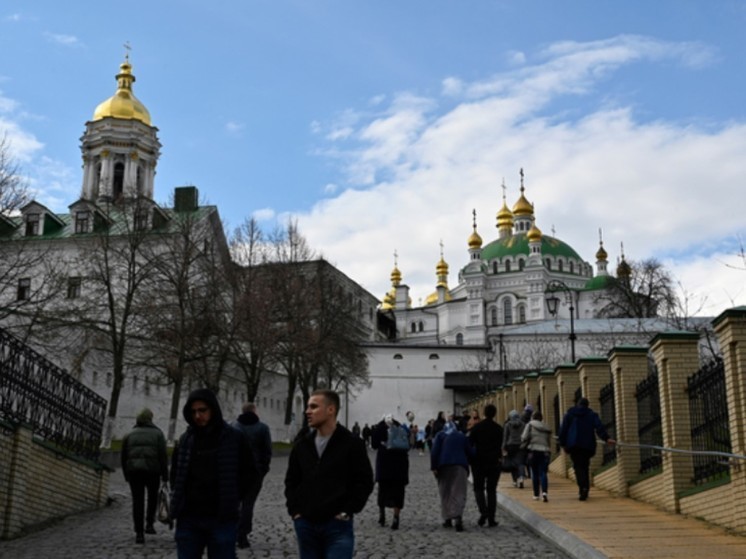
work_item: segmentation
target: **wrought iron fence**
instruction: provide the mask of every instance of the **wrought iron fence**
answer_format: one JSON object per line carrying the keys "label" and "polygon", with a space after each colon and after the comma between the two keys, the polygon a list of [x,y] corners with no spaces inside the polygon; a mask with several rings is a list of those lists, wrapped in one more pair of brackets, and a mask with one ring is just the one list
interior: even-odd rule
{"label": "wrought iron fence", "polygon": [[[559,435],[561,423],[562,416],[560,408],[560,399],[558,394],[553,397],[554,423],[554,427],[555,439]],[[560,445],[558,441],[556,444],[556,452],[560,452]]]}
{"label": "wrought iron fence", "polygon": [[30,425],[35,435],[79,456],[94,460],[98,458],[106,407],[106,400],[76,380],[63,370],[7,332],[0,328],[0,419]]}
{"label": "wrought iron fence", "polygon": [[[691,427],[692,451],[712,451],[730,453],[732,449],[729,431],[727,399],[724,364],[722,359],[715,359],[687,379],[687,390],[689,397],[689,404]],[[725,475],[729,472],[729,465],[717,456],[696,455],[693,457],[694,471],[693,484],[702,484]]]}
{"label": "wrought iron fence", "polygon": [[[600,418],[610,438],[616,439],[615,422],[614,386],[612,382],[601,388],[600,395]],[[615,462],[617,454],[615,445],[605,445],[603,453],[603,465]]]}
{"label": "wrought iron fence", "polygon": [[[663,442],[660,405],[660,399],[657,369],[637,385],[636,390],[638,425],[638,433],[640,445],[657,446],[662,446]],[[662,463],[661,455],[651,448],[641,447],[640,452],[640,473],[645,473],[659,468]]]}

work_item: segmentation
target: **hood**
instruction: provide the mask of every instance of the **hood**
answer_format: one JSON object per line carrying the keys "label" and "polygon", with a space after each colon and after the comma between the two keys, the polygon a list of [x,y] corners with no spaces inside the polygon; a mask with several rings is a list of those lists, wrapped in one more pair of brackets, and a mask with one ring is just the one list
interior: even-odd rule
{"label": "hood", "polygon": [[245,425],[253,425],[259,422],[259,418],[257,414],[253,412],[249,411],[239,415],[237,420],[240,424]]}
{"label": "hood", "polygon": [[144,408],[136,417],[136,426],[143,426],[152,425],[153,415],[152,411],[148,408]]}
{"label": "hood", "polygon": [[184,417],[186,421],[190,426],[194,427],[191,411],[191,406],[193,402],[199,400],[203,401],[211,408],[212,412],[211,420],[210,424],[223,423],[223,418],[222,411],[215,395],[211,390],[204,388],[192,391],[189,395],[182,411]]}
{"label": "hood", "polygon": [[571,414],[576,417],[581,417],[587,415],[591,412],[590,408],[582,406],[576,406],[572,408],[571,408],[569,412]]}

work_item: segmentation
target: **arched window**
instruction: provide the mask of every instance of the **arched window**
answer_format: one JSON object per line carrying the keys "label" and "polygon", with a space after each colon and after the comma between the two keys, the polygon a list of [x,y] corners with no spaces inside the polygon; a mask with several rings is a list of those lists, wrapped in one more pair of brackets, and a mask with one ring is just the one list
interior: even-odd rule
{"label": "arched window", "polygon": [[121,197],[123,193],[124,177],[124,164],[120,162],[115,164],[114,168],[113,185],[113,189],[112,193],[114,199]]}
{"label": "arched window", "polygon": [[404,357],[400,354],[395,354],[393,357],[394,360],[402,360],[403,358]]}
{"label": "arched window", "polygon": [[143,194],[143,178],[144,174],[142,166],[141,165],[137,167],[136,181],[137,191],[138,196]]}
{"label": "arched window", "polygon": [[551,264],[551,260],[548,258],[546,258],[545,261],[545,263],[547,270],[551,270],[552,268]]}
{"label": "arched window", "polygon": [[456,345],[460,345],[459,346],[463,345],[463,334],[459,333],[456,336]]}
{"label": "arched window", "polygon": [[524,259],[519,259],[518,264],[519,270],[523,271],[525,263]]}
{"label": "arched window", "polygon": [[506,260],[505,263],[505,270],[506,272],[510,272],[511,270],[511,262],[508,260]]}
{"label": "arched window", "polygon": [[424,323],[421,321],[419,321],[418,326],[418,330],[419,332],[423,332],[424,328]]}
{"label": "arched window", "polygon": [[513,324],[512,304],[510,299],[506,297],[503,301],[504,323],[505,325],[509,325]]}
{"label": "arched window", "polygon": [[435,360],[439,359],[439,355],[434,353],[432,354],[430,354],[429,357],[430,360]]}
{"label": "arched window", "polygon": [[572,275],[574,272],[574,262],[570,261],[569,264],[569,271]]}
{"label": "arched window", "polygon": [[494,274],[498,274],[498,263],[499,262],[495,261],[493,263],[493,272]]}
{"label": "arched window", "polygon": [[563,268],[564,268],[562,259],[561,261],[560,259],[558,262],[558,270],[559,272],[563,272]]}
{"label": "arched window", "polygon": [[96,198],[99,196],[99,192],[100,182],[101,178],[102,166],[100,162],[96,163],[95,171],[94,184],[93,193],[93,197]]}
{"label": "arched window", "polygon": [[493,326],[497,326],[498,324],[498,312],[496,307],[491,308],[491,325]]}
{"label": "arched window", "polygon": [[521,325],[526,323],[526,309],[525,305],[519,305],[518,308],[518,321]]}

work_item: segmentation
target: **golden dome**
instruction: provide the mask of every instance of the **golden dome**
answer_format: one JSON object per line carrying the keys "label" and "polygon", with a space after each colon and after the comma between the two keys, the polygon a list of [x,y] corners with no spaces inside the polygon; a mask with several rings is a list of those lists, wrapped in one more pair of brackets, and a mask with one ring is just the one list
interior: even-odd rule
{"label": "golden dome", "polygon": [[498,211],[497,216],[497,228],[499,229],[505,227],[512,229],[513,225],[513,214],[507,205],[504,199],[502,208]]}
{"label": "golden dome", "polygon": [[[429,306],[435,304],[437,304],[438,300],[438,292],[437,290],[426,297],[425,302],[425,306]],[[451,301],[452,297],[450,292],[447,288],[445,285],[446,289],[444,301]]]}
{"label": "golden dome", "polygon": [[392,285],[396,286],[400,283],[402,278],[402,274],[398,268],[399,267],[395,266],[391,273],[390,277],[392,284]]}
{"label": "golden dome", "polygon": [[515,204],[512,211],[513,215],[518,216],[522,216],[524,215],[529,216],[533,215],[533,207],[524,196],[524,188],[525,187],[521,186],[521,195],[519,199]]}
{"label": "golden dome", "polygon": [[474,230],[468,239],[468,247],[471,249],[480,249],[482,245],[482,239],[480,235]]}
{"label": "golden dome", "polygon": [[[444,260],[442,256],[440,260],[436,266],[436,274],[439,276],[448,274],[449,266]],[[481,238],[480,240],[480,245],[481,243]]]}
{"label": "golden dome", "polygon": [[120,73],[116,75],[118,86],[116,93],[110,98],[98,105],[91,120],[96,121],[108,117],[131,120],[137,120],[147,125],[151,126],[151,120],[149,112],[145,107],[134,95],[132,91],[132,85],[135,81],[135,76],[131,73],[132,67],[126,59],[120,66]]}
{"label": "golden dome", "polygon": [[597,261],[606,261],[608,256],[608,255],[604,248],[602,242],[596,254],[596,257]]}
{"label": "golden dome", "polygon": [[527,238],[529,242],[536,242],[541,241],[542,237],[542,233],[538,227],[533,223],[532,226],[527,233]]}
{"label": "golden dome", "polygon": [[396,300],[394,289],[386,293],[383,299],[381,307],[382,310],[390,310],[394,309]]}

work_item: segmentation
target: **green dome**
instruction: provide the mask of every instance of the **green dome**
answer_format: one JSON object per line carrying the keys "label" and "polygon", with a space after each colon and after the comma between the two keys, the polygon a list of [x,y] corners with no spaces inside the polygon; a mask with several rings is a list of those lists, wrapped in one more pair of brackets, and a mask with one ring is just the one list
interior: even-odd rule
{"label": "green dome", "polygon": [[[486,245],[482,250],[481,256],[482,260],[487,261],[508,256],[530,255],[529,242],[525,233],[520,233],[504,238],[498,239]],[[582,260],[576,252],[567,244],[551,236],[542,235],[541,242],[541,248],[542,256],[554,256],[572,259],[582,262]]]}
{"label": "green dome", "polygon": [[586,291],[601,290],[605,289],[609,287],[616,282],[616,278],[612,276],[608,275],[601,275],[592,278],[587,282],[584,288]]}

